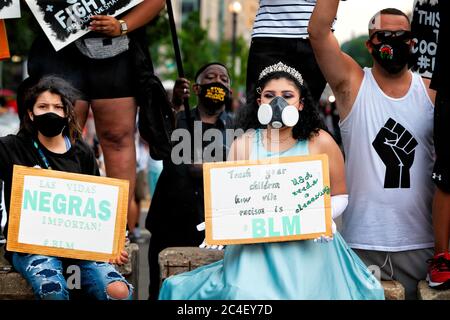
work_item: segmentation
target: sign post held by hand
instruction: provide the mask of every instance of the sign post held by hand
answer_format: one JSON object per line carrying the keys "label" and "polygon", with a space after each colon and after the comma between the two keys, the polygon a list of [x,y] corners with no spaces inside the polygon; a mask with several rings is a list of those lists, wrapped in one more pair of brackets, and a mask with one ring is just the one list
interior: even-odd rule
{"label": "sign post held by hand", "polygon": [[128,181],[116,179],[25,167],[15,165],[12,186],[8,233],[7,250],[11,251],[96,261],[108,261],[117,257],[124,248],[128,199]]}
{"label": "sign post held by hand", "polygon": [[221,245],[272,242],[313,239],[323,235],[332,236],[331,223],[331,207],[329,169],[327,155],[314,155],[252,161],[242,161],[204,164],[204,170],[206,241],[207,245]]}

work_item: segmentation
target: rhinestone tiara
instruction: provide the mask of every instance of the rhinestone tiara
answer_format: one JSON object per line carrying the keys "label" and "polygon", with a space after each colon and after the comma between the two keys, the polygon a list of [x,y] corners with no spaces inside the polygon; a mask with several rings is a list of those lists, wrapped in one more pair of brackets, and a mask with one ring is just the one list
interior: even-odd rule
{"label": "rhinestone tiara", "polygon": [[275,72],[285,72],[289,74],[295,78],[302,86],[304,82],[302,75],[295,69],[286,65],[281,62],[278,62],[278,63],[267,67],[261,72],[259,76],[258,81],[262,79],[268,75]]}

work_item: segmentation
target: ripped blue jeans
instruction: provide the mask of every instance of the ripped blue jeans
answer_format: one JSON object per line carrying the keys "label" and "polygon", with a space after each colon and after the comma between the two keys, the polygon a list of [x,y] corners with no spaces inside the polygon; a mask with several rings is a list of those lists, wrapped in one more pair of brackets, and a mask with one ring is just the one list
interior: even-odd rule
{"label": "ripped blue jeans", "polygon": [[94,299],[101,300],[115,300],[107,294],[107,286],[112,283],[118,281],[123,282],[127,285],[129,293],[127,300],[132,299],[133,288],[115,268],[112,264],[100,262],[79,260],[70,260],[54,257],[38,255],[13,253],[12,260],[13,266],[26,280],[30,284],[37,299],[48,300],[69,300],[69,291],[64,273],[66,264],[77,265],[80,269],[80,283],[83,293]]}

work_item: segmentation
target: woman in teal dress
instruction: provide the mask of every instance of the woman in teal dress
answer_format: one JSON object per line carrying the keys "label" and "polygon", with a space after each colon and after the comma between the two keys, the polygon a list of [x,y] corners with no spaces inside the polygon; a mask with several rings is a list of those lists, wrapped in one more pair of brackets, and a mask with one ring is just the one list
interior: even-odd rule
{"label": "woman in teal dress", "polygon": [[[298,299],[384,299],[384,291],[381,285],[355,253],[349,248],[334,226],[333,237],[310,240],[226,246],[224,259],[189,272],[170,277],[163,283],[159,298],[163,300],[201,300],[212,299],[217,300]],[[333,138],[324,130],[316,107],[313,102],[300,74],[294,69],[280,63],[262,70],[255,91],[255,97],[249,99],[250,103],[242,109],[237,118],[238,125],[248,131],[233,142],[228,160],[248,160],[327,153],[329,158],[332,202],[332,215],[334,219],[343,212],[347,204],[343,155]]]}

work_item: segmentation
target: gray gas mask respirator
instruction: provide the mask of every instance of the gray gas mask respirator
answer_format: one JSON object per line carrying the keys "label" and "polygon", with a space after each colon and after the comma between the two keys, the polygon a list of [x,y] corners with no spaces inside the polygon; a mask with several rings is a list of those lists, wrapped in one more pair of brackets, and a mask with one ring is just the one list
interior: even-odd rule
{"label": "gray gas mask respirator", "polygon": [[283,97],[277,96],[268,104],[260,104],[258,111],[258,118],[259,122],[263,125],[270,125],[272,128],[277,129],[284,127],[294,127],[298,123],[299,119],[299,111],[295,106],[289,105],[287,101]]}

